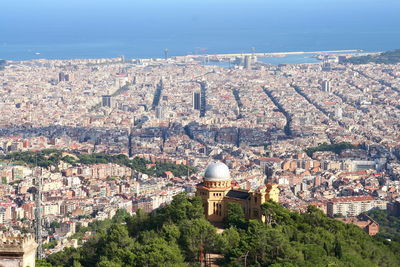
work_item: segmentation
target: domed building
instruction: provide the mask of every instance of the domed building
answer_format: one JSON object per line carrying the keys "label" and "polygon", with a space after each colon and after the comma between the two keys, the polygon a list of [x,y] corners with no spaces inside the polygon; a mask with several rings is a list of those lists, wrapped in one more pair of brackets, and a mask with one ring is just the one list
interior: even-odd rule
{"label": "domed building", "polygon": [[260,206],[265,202],[271,199],[278,203],[279,199],[279,190],[276,185],[269,184],[255,191],[243,190],[235,186],[231,178],[228,166],[221,162],[215,162],[208,165],[205,172],[203,182],[197,185],[197,190],[196,195],[202,198],[205,214],[207,219],[212,222],[222,222],[227,215],[227,211],[228,203],[234,202],[241,205],[247,219],[253,219],[264,220]]}

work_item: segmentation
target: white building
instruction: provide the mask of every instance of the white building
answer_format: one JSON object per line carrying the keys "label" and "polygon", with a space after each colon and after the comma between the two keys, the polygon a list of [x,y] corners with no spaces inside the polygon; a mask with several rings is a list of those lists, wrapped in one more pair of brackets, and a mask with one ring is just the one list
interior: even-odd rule
{"label": "white building", "polygon": [[376,199],[369,195],[367,196],[356,196],[346,197],[334,198],[329,201],[327,205],[327,214],[332,217],[337,214],[340,214],[345,217],[350,217],[357,216],[362,213],[370,210],[374,208],[386,209],[387,201]]}

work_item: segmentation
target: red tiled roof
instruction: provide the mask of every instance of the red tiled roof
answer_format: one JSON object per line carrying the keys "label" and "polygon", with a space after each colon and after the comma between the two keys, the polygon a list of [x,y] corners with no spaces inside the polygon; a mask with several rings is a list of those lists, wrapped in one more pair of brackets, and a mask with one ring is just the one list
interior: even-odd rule
{"label": "red tiled roof", "polygon": [[272,161],[276,162],[283,161],[283,159],[277,158],[272,158],[262,157],[258,159],[261,161]]}
{"label": "red tiled roof", "polygon": [[340,174],[340,176],[347,175],[351,176],[354,175],[367,175],[367,172],[365,171],[357,171],[353,172],[344,172]]}
{"label": "red tiled roof", "polygon": [[349,202],[366,201],[371,201],[375,198],[369,195],[365,195],[367,196],[354,196],[346,197],[334,198],[329,201],[334,203],[341,202]]}

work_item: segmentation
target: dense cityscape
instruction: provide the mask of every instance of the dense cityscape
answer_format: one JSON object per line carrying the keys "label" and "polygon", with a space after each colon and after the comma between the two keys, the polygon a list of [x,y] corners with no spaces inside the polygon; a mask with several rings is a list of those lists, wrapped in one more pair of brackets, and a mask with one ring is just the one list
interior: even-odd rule
{"label": "dense cityscape", "polygon": [[[0,223],[3,230],[15,233],[41,233],[41,258],[69,247],[79,247],[97,232],[92,229],[96,222],[111,219],[122,210],[133,215],[140,210],[150,213],[172,202],[173,197],[183,192],[193,197],[203,180],[207,182],[207,166],[213,162],[223,162],[229,169],[231,180],[238,192],[256,192],[266,185],[274,185],[279,191],[279,204],[292,211],[307,212],[311,204],[330,217],[359,226],[371,236],[379,233],[379,223],[365,213],[374,209],[388,210],[393,215],[400,215],[400,138],[400,64],[352,64],[348,59],[362,54],[318,54],[319,63],[270,65],[257,60],[255,53],[241,57],[209,55],[170,57],[164,59],[126,59],[122,56],[109,59],[7,61],[0,73],[0,178]],[[231,68],[219,67],[220,60],[232,62]],[[41,207],[38,226],[37,205]]]}

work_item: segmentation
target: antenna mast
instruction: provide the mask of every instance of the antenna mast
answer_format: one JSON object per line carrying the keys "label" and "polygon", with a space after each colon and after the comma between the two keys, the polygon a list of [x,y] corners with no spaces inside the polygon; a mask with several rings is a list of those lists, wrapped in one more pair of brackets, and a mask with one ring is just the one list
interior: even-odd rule
{"label": "antenna mast", "polygon": [[35,225],[35,231],[36,241],[38,245],[37,250],[37,256],[38,260],[43,258],[43,253],[42,226],[42,176],[41,169],[38,176],[37,174],[36,181],[36,189],[35,200],[36,204]]}

